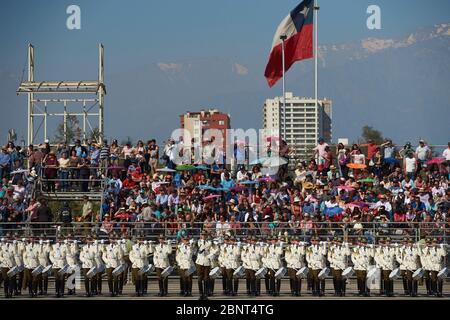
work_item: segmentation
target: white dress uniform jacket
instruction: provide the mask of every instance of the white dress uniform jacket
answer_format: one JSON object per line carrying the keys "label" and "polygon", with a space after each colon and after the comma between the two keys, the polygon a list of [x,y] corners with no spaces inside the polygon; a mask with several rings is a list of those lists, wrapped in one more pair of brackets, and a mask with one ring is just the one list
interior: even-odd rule
{"label": "white dress uniform jacket", "polygon": [[49,255],[50,261],[52,262],[53,266],[54,269],[58,269],[63,268],[66,264],[66,251],[64,247],[58,243],[57,243],[52,246],[52,249]]}
{"label": "white dress uniform jacket", "polygon": [[375,249],[375,254],[374,259],[376,263],[377,268],[381,268],[383,270],[394,270],[396,267],[396,260],[395,253],[396,249],[392,247],[384,246],[380,246]]}
{"label": "white dress uniform jacket", "polygon": [[399,265],[400,269],[401,270],[405,270],[414,272],[415,271],[420,267],[420,259],[419,250],[416,246],[401,246],[397,252],[396,255],[396,259]]}
{"label": "white dress uniform jacket", "polygon": [[327,249],[325,245],[324,244],[320,244],[318,245],[313,245],[309,246],[306,250],[306,260],[310,269],[315,270],[322,269],[326,267],[326,263]]}
{"label": "white dress uniform jacket", "polygon": [[300,244],[291,244],[286,248],[285,255],[285,259],[287,264],[287,268],[295,269],[299,269],[305,266],[304,260],[306,252],[305,246]]}
{"label": "white dress uniform jacket", "polygon": [[191,245],[187,245],[183,243],[182,243],[178,245],[175,258],[178,265],[180,269],[186,270],[193,266],[194,265],[193,258],[193,249]]}
{"label": "white dress uniform jacket", "polygon": [[210,251],[212,244],[212,242],[208,240],[204,240],[200,239],[197,243],[198,248],[197,257],[195,263],[203,266],[211,266],[211,261],[209,257]]}
{"label": "white dress uniform jacket", "polygon": [[130,261],[132,262],[132,268],[138,268],[140,269],[145,266],[148,265],[148,250],[146,245],[134,244],[129,254]]}
{"label": "white dress uniform jacket", "polygon": [[120,245],[114,244],[108,244],[102,248],[103,252],[102,255],[102,259],[104,263],[106,268],[116,268],[121,265],[123,259],[123,255],[122,250]]}
{"label": "white dress uniform jacket", "polygon": [[351,251],[351,259],[354,266],[353,265],[354,270],[362,271],[367,270],[371,264],[371,261],[374,256],[374,249],[366,246],[355,246]]}
{"label": "white dress uniform jacket", "polygon": [[37,249],[36,245],[30,244],[28,244],[25,249],[23,255],[24,267],[28,269],[33,269],[39,266],[39,261]]}
{"label": "white dress uniform jacket", "polygon": [[163,269],[168,268],[170,264],[169,257],[172,251],[172,249],[171,245],[167,244],[154,244],[156,245],[152,245],[150,249],[150,253],[153,253],[153,263],[156,268],[160,268]]}
{"label": "white dress uniform jacket", "polygon": [[328,251],[328,260],[330,264],[330,267],[336,270],[345,270],[348,266],[348,257],[351,255],[349,247],[347,243],[342,244],[344,245],[332,245]]}

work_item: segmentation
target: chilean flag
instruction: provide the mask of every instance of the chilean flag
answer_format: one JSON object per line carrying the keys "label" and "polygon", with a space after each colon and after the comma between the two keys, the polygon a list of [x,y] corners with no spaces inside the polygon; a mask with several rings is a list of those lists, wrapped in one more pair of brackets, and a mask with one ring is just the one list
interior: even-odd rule
{"label": "chilean flag", "polygon": [[283,69],[282,68],[282,41],[279,37],[284,35],[287,37],[285,41],[285,71],[287,72],[293,63],[297,61],[313,57],[313,20],[314,0],[303,0],[298,6],[294,8],[286,18],[281,22],[276,31],[273,41],[269,59],[265,72],[265,76],[270,87],[274,86],[279,79],[282,78]]}

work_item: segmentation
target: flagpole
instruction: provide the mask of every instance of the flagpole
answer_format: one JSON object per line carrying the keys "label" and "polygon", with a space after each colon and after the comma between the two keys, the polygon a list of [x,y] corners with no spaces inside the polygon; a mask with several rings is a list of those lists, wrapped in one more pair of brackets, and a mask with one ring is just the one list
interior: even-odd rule
{"label": "flagpole", "polygon": [[318,107],[318,12],[320,8],[317,3],[317,0],[314,0],[314,83],[314,88],[315,110],[316,132],[316,141],[318,140],[319,130]]}
{"label": "flagpole", "polygon": [[286,140],[286,115],[285,94],[285,41],[287,38],[286,34],[279,37],[282,41],[282,84],[283,96],[282,117],[282,136],[283,140]]}

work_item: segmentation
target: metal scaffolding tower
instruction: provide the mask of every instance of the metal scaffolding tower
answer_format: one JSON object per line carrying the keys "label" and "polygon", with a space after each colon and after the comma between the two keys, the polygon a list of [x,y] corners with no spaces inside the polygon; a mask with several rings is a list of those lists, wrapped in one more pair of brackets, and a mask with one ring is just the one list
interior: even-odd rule
{"label": "metal scaffolding tower", "polygon": [[[104,48],[102,44],[98,44],[99,55],[98,80],[64,81],[35,81],[34,76],[35,62],[33,45],[29,43],[28,50],[28,80],[20,83],[19,87],[16,92],[18,94],[27,94],[28,114],[28,145],[34,145],[38,143],[35,140],[43,126],[43,135],[44,139],[48,139],[47,125],[49,117],[63,117],[64,129],[64,137],[67,143],[71,143],[67,139],[67,118],[70,116],[82,117],[82,139],[86,141],[88,132],[94,132],[95,125],[91,123],[90,119],[94,118],[98,118],[98,138],[99,142],[103,140],[104,132],[104,96],[106,92],[104,81]],[[54,112],[48,110],[49,104],[55,104],[63,107],[58,111]],[[68,111],[68,105],[76,105],[79,109],[76,111]],[[52,98],[38,98],[42,95],[52,96]],[[36,127],[36,118],[40,118],[40,123]],[[92,97],[86,98],[78,98],[83,95]],[[62,95],[66,96],[63,99],[58,97]]]}

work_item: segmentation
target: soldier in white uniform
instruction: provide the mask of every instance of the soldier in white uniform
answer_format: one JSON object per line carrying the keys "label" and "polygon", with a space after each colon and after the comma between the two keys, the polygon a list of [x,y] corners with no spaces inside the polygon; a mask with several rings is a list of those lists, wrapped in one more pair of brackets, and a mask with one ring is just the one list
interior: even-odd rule
{"label": "soldier in white uniform", "polygon": [[158,239],[159,243],[155,245],[151,245],[150,250],[150,254],[153,254],[153,263],[155,267],[159,286],[159,291],[158,296],[166,296],[168,293],[168,276],[163,278],[161,274],[166,268],[170,266],[170,256],[172,252],[172,246],[165,242],[164,235],[161,234]]}
{"label": "soldier in white uniform", "polygon": [[129,257],[132,264],[132,274],[133,280],[135,287],[136,296],[142,296],[144,293],[144,275],[139,272],[140,270],[148,265],[148,254],[149,256],[148,248],[144,245],[142,240],[140,240],[133,245],[132,249],[129,254]]}
{"label": "soldier in white uniform", "polygon": [[222,283],[223,295],[228,295],[228,291],[227,284],[228,283],[227,279],[227,275],[226,268],[227,268],[226,251],[227,246],[231,243],[228,236],[224,236],[224,241],[221,245],[219,250],[218,263],[221,269],[222,279]]}
{"label": "soldier in white uniform", "polygon": [[39,260],[38,256],[37,247],[34,241],[34,237],[30,237],[28,243],[27,243],[23,252],[23,260],[25,269],[24,274],[23,289],[27,289],[25,288],[28,287],[30,297],[37,297],[37,291],[39,280],[40,275],[32,275],[33,270],[39,266]]}
{"label": "soldier in white uniform", "polygon": [[278,241],[275,236],[271,238],[271,243],[268,247],[266,253],[266,258],[269,262],[268,265],[270,266],[268,271],[269,277],[269,291],[273,296],[277,296],[280,294],[281,280],[279,279],[275,279],[275,274],[282,266],[282,257],[283,253],[282,240]]}
{"label": "soldier in white uniform", "polygon": [[100,242],[94,235],[94,240],[92,246],[93,253],[94,255],[95,265],[100,271],[97,272],[94,277],[95,286],[93,291],[94,295],[101,295],[102,293],[102,278],[104,271],[104,265],[102,257],[103,250],[104,244],[104,240],[100,240]]}
{"label": "soldier in white uniform", "polygon": [[192,274],[189,275],[188,272],[189,269],[194,266],[193,256],[194,252],[194,249],[188,238],[184,236],[181,243],[177,247],[176,254],[175,258],[179,269],[180,281],[180,286],[181,294],[185,296],[192,296]]}
{"label": "soldier in white uniform", "polygon": [[[37,252],[39,260],[39,264],[43,266],[45,268],[52,264],[51,263],[49,259],[49,255],[51,250],[51,247],[50,240],[45,240],[41,237],[37,246]],[[48,274],[49,273],[41,274],[41,275],[39,283],[39,295],[47,295],[48,283]]]}
{"label": "soldier in white uniform", "polygon": [[396,259],[400,266],[400,269],[403,273],[403,281],[406,282],[405,295],[409,295],[413,297],[417,297],[418,285],[418,281],[413,279],[412,275],[416,270],[420,268],[420,252],[418,246],[414,246],[414,243],[412,239],[408,239],[406,244],[401,246],[397,248]]}
{"label": "soldier in white uniform", "polygon": [[[210,250],[209,258],[211,263],[211,269],[218,267],[219,267],[219,264],[218,259],[220,251],[220,247],[218,243],[215,239],[212,243]],[[209,279],[208,290],[208,296],[212,296],[214,293],[215,279],[214,279],[210,277]]]}
{"label": "soldier in white uniform", "polygon": [[23,252],[25,251],[26,239],[24,238],[20,239],[17,235],[15,238],[16,241],[13,244],[14,256],[16,263],[16,265],[22,267],[22,270],[15,276],[16,282],[14,292],[15,295],[21,295],[21,291],[23,283],[24,275],[24,271]]}
{"label": "soldier in white uniform", "polygon": [[425,242],[425,246],[419,245],[420,250],[419,254],[420,258],[420,262],[425,272],[424,275],[425,282],[427,293],[428,297],[429,296],[433,295],[431,288],[431,283],[430,270],[429,260],[427,257],[428,250],[431,248],[431,239],[426,238]]}
{"label": "soldier in white uniform", "polygon": [[395,255],[398,265],[399,263],[399,268],[401,272],[401,275],[404,293],[406,295],[410,295],[411,293],[410,289],[408,286],[408,282],[406,268],[405,263],[403,263],[403,252],[408,246],[408,238],[403,238],[402,242],[400,245],[396,244],[395,247]]}
{"label": "soldier in white uniform", "polygon": [[326,263],[327,249],[325,241],[319,244],[319,240],[317,237],[313,237],[311,241],[311,245],[306,249],[306,260],[311,273],[312,281],[313,296],[323,296],[325,289],[325,280],[320,280],[318,276],[321,270],[326,267]]}
{"label": "soldier in white uniform", "polygon": [[438,240],[434,238],[432,241],[432,246],[428,248],[425,254],[425,258],[427,261],[427,265],[430,272],[431,284],[431,292],[438,297],[442,297],[443,293],[443,279],[437,277],[439,271],[445,267],[445,258],[447,254],[444,244],[438,244]]}
{"label": "soldier in white uniform", "polygon": [[87,236],[85,245],[82,248],[80,252],[80,260],[82,264],[82,269],[84,277],[85,290],[87,298],[94,295],[95,286],[96,288],[95,276],[91,277],[88,275],[89,270],[97,266],[95,261],[93,249],[93,244],[92,246],[93,241],[91,236]]}
{"label": "soldier in white uniform", "polygon": [[241,248],[239,243],[239,245],[235,242],[235,238],[232,236],[230,239],[230,243],[226,246],[225,251],[225,261],[227,277],[227,289],[228,295],[236,296],[238,291],[239,285],[239,278],[233,276],[234,272],[241,264]]}
{"label": "soldier in white uniform", "polygon": [[335,293],[335,296],[344,296],[346,288],[346,280],[342,278],[342,273],[348,266],[348,259],[350,255],[350,251],[348,243],[342,243],[341,239],[335,238],[333,242],[328,251],[328,260],[330,264],[331,272],[333,277],[333,281]]}
{"label": "soldier in white uniform", "polygon": [[123,272],[117,275],[113,275],[114,269],[118,267],[122,264],[123,258],[123,254],[122,249],[119,242],[118,244],[116,240],[111,235],[109,243],[102,248],[103,252],[102,255],[102,259],[105,265],[108,282],[108,286],[111,298],[119,294],[119,284],[123,275]]}
{"label": "soldier in white uniform", "polygon": [[5,298],[12,298],[13,293],[15,289],[16,284],[17,284],[15,276],[10,278],[7,275],[8,271],[12,268],[16,266],[16,261],[14,255],[14,248],[13,243],[11,237],[6,238],[1,244],[0,256],[1,270],[3,279]]}
{"label": "soldier in white uniform", "polygon": [[252,272],[248,257],[248,250],[251,245],[251,242],[250,238],[243,239],[245,242],[243,246],[242,245],[241,256],[242,265],[245,269],[245,273],[246,283],[247,295],[251,295],[250,282],[251,284],[251,272]]}
{"label": "soldier in white uniform", "polygon": [[53,245],[49,255],[50,261],[52,262],[55,279],[55,286],[56,296],[59,298],[64,296],[65,278],[65,274],[58,272],[67,264],[66,259],[66,248],[63,243],[63,238],[58,238],[57,242]]}
{"label": "soldier in white uniform", "polygon": [[[78,241],[74,239],[71,235],[68,235],[68,238],[64,243],[66,247],[66,256],[67,264],[70,266],[71,274],[75,273],[80,270],[79,263],[79,248]],[[73,289],[69,289],[68,291],[68,295],[74,295],[76,294],[75,290],[75,286],[73,286]]]}
{"label": "soldier in white uniform", "polygon": [[305,256],[306,250],[304,244],[299,242],[299,238],[295,235],[292,239],[292,244],[288,245],[285,251],[285,259],[287,264],[289,279],[290,277],[290,287],[292,296],[301,296],[301,279],[296,275],[298,270],[305,266]]}
{"label": "soldier in white uniform", "polygon": [[395,248],[391,246],[390,242],[390,238],[386,238],[384,242],[382,241],[380,245],[376,248],[375,253],[374,259],[376,263],[377,267],[381,268],[382,276],[382,281],[384,290],[382,289],[380,294],[386,294],[386,296],[391,297],[394,295],[394,281],[389,278],[390,273],[396,268]]}
{"label": "soldier in white uniform", "polygon": [[200,238],[197,242],[197,257],[195,262],[196,264],[198,280],[198,284],[200,296],[200,300],[208,300],[208,291],[209,275],[211,268],[211,262],[209,257],[210,251],[212,245],[212,241],[208,240],[206,231],[202,231]]}
{"label": "soldier in white uniform", "polygon": [[367,286],[366,280],[367,278],[367,271],[369,267],[374,256],[374,249],[367,246],[367,242],[365,238],[364,238],[359,241],[358,245],[354,247],[351,251],[351,258],[356,275],[357,279],[358,296],[370,296],[370,292]]}

